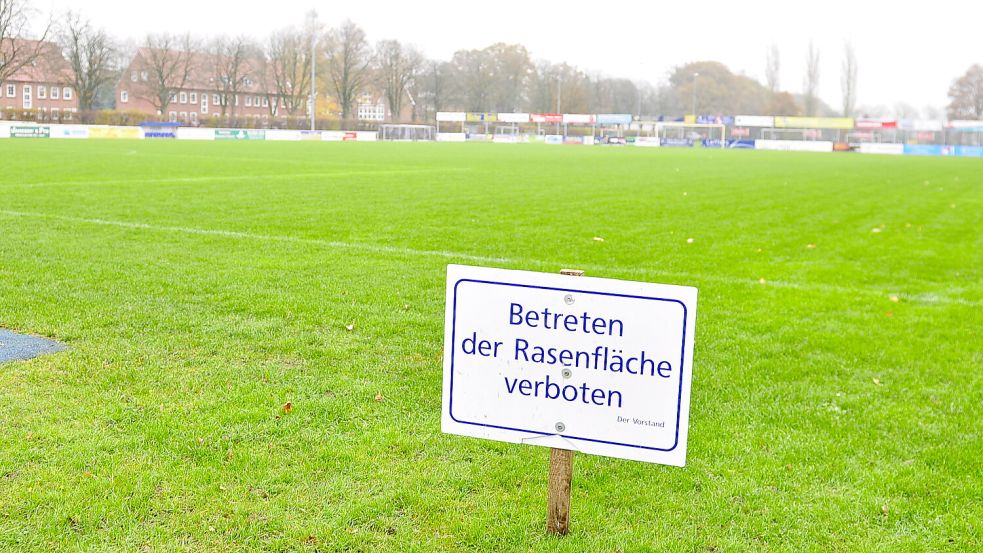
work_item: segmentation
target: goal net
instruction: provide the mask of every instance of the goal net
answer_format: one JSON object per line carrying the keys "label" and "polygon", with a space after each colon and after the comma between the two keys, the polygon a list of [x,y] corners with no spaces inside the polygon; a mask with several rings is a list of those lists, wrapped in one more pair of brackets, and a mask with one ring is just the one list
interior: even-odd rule
{"label": "goal net", "polygon": [[658,122],[655,129],[656,134],[662,146],[679,146],[688,147],[698,143],[705,147],[726,148],[725,124],[706,124],[671,122]]}
{"label": "goal net", "polygon": [[380,140],[396,141],[432,141],[436,139],[436,129],[434,126],[422,125],[386,124],[380,126],[379,137]]}

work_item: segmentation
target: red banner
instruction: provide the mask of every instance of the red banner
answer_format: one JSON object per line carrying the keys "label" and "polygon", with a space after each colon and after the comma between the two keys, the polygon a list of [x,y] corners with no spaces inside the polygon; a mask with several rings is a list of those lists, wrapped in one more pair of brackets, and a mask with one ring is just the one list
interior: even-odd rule
{"label": "red banner", "polygon": [[536,123],[562,123],[563,114],[549,113],[530,113],[530,121]]}

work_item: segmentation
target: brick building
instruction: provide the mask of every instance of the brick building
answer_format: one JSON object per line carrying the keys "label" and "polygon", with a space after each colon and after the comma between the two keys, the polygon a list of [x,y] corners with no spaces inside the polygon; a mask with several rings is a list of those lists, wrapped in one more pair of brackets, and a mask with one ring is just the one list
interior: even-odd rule
{"label": "brick building", "polygon": [[183,86],[177,88],[177,83],[168,83],[175,88],[166,107],[161,114],[154,101],[158,87],[154,83],[151,52],[146,48],[140,48],[122,74],[116,89],[116,111],[143,113],[150,118],[165,118],[169,121],[193,125],[199,124],[209,117],[253,118],[259,120],[268,120],[283,113],[283,106],[272,87],[264,87],[262,63],[258,60],[247,60],[244,64],[242,81],[235,94],[223,85],[221,77],[216,76],[217,58],[212,54],[196,53],[191,55],[191,71]]}
{"label": "brick building", "polygon": [[38,54],[31,62],[18,69],[0,85],[0,105],[3,109],[4,118],[19,119],[61,120],[65,119],[70,120],[78,109],[78,100],[72,85],[73,79],[70,65],[64,58],[58,46],[53,43],[19,39],[4,41],[2,47],[3,55],[10,56],[15,49],[19,56]]}

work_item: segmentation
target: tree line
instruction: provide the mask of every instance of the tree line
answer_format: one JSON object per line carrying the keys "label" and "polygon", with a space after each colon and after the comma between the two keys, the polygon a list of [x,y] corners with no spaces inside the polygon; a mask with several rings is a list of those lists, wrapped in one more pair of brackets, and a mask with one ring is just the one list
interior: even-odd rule
{"label": "tree line", "polygon": [[[147,97],[164,114],[176,91],[185,87],[194,76],[205,72],[221,91],[221,115],[236,115],[233,99],[249,80],[256,81],[279,100],[280,115],[297,117],[308,113],[312,78],[320,104],[330,99],[329,111],[344,121],[355,119],[360,95],[367,92],[383,99],[391,118],[425,122],[433,120],[437,111],[610,113],[677,116],[692,113],[711,115],[742,114],[844,116],[864,115],[857,106],[858,63],[853,45],[845,43],[840,79],[842,95],[841,109],[833,109],[818,97],[820,51],[810,41],[805,61],[805,77],[800,93],[784,90],[779,79],[781,64],[779,47],[773,45],[765,51],[765,84],[714,61],[691,62],[672,68],[665,79],[655,84],[586,71],[568,63],[537,60],[523,45],[498,43],[485,48],[456,51],[449,60],[427,58],[418,48],[392,38],[371,43],[364,29],[350,20],[329,28],[320,24],[312,11],[300,25],[279,29],[260,39],[244,35],[200,39],[187,34],[154,33],[146,36],[137,44],[124,44],[75,12],[51,19],[39,38],[56,43],[70,66],[71,79],[82,111],[112,108],[115,100],[114,87],[138,47],[145,55]],[[5,55],[0,57],[0,82],[46,53],[42,47],[28,47],[13,39],[26,36],[30,17],[37,17],[25,0],[0,0],[0,41]],[[950,87],[949,117],[983,118],[983,69],[976,65]]]}

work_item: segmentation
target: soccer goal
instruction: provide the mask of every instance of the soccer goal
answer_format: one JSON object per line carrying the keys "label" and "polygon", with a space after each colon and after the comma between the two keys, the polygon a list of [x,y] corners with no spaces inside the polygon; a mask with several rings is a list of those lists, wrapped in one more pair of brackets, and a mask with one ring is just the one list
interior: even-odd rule
{"label": "soccer goal", "polygon": [[379,140],[398,141],[432,141],[436,139],[436,130],[435,126],[423,125],[387,124],[380,126],[379,135]]}
{"label": "soccer goal", "polygon": [[657,122],[655,130],[661,146],[692,146],[697,140],[705,147],[726,148],[725,124],[708,124],[673,122]]}

